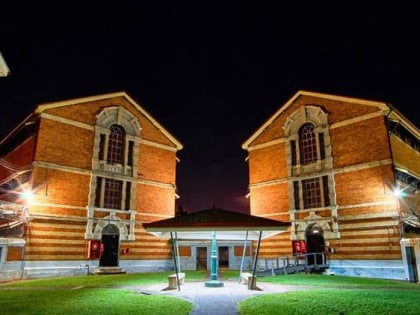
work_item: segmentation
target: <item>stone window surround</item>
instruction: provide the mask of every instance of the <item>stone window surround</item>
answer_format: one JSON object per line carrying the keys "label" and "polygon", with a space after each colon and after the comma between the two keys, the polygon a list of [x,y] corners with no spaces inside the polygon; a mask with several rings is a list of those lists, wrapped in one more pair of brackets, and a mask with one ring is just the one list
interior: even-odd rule
{"label": "stone window surround", "polygon": [[[336,219],[338,214],[336,202],[331,149],[331,141],[329,131],[328,115],[324,112],[320,106],[312,105],[305,105],[292,113],[287,119],[283,127],[286,139],[286,153],[289,189],[289,204],[294,205],[293,181],[302,181],[317,172],[321,176],[328,174],[328,183],[330,203],[330,207],[323,207],[315,209],[306,209],[300,210],[290,209],[291,231],[291,240],[305,240],[305,232],[307,227],[312,223],[316,223],[324,229],[324,239],[340,238],[338,221]],[[321,151],[319,141],[319,137],[316,137],[317,145],[317,156],[319,157],[316,162],[306,165],[300,165],[299,145],[295,145],[297,166],[292,165],[292,152],[291,141],[293,140],[299,144],[299,130],[302,125],[311,122],[314,126],[314,133],[323,133],[324,137],[325,153],[325,159],[321,160]],[[330,217],[322,217],[316,214],[319,210],[330,209],[331,213]],[[295,213],[298,212],[308,212],[308,215],[303,219],[296,219]]]}
{"label": "stone window surround", "polygon": [[[88,220],[85,235],[86,239],[101,239],[103,228],[110,223],[115,224],[119,229],[121,241],[128,240],[135,240],[136,198],[132,198],[136,195],[136,177],[138,166],[139,145],[141,140],[140,135],[141,127],[136,117],[121,106],[112,106],[103,109],[97,116],[97,121],[95,127],[95,134],[93,150],[92,169],[92,175],[90,187],[89,204],[87,208],[88,212]],[[122,205],[125,205],[126,186],[127,182],[131,182],[130,197],[131,195],[130,208],[127,210],[95,208],[97,177],[110,178],[123,181],[122,194]],[[123,164],[116,163],[112,164],[108,164],[106,160],[108,139],[111,132],[110,127],[116,123],[125,129],[124,160]],[[100,160],[99,156],[101,139],[101,135],[105,135],[105,143],[103,155],[105,160]],[[119,218],[118,214],[126,214],[130,214],[129,220],[124,220]],[[133,157],[128,157],[128,149],[131,144]],[[103,199],[103,190],[101,194]],[[131,159],[132,163],[128,163]]]}

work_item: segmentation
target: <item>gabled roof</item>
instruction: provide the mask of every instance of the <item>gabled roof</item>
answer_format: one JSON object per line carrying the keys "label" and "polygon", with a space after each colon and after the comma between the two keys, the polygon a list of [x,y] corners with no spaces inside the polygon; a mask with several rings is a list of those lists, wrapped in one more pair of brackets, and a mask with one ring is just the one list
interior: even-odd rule
{"label": "gabled roof", "polygon": [[232,240],[243,240],[247,238],[250,240],[257,240],[259,237],[259,232],[262,231],[262,238],[266,238],[280,233],[286,231],[290,223],[241,213],[217,208],[213,208],[205,210],[176,216],[168,219],[147,223],[143,223],[143,227],[149,232],[159,237],[170,237],[170,232],[176,232],[179,239],[210,239],[212,232],[216,232],[217,239]]}
{"label": "gabled roof", "polygon": [[126,99],[130,103],[141,113],[158,129],[171,141],[175,144],[177,150],[181,150],[183,146],[179,141],[156,120],[141,106],[125,92],[116,92],[112,93],[98,95],[72,99],[48,103],[38,104],[35,110],[24,119],[20,124],[7,134],[0,140],[0,146],[11,138],[20,131],[25,128],[29,125],[32,125],[37,118],[39,114],[49,109],[89,102],[102,100],[111,98],[122,97]]}
{"label": "gabled roof", "polygon": [[415,134],[419,135],[419,129],[391,105],[384,102],[375,101],[357,98],[334,95],[316,92],[301,90],[299,90],[268,119],[265,123],[242,144],[242,149],[247,150],[251,143],[269,126],[289,107],[301,96],[308,96],[331,100],[340,101],[350,103],[354,103],[371,106],[374,106],[383,111],[385,116],[389,114],[393,117],[390,117],[401,122],[410,130]]}
{"label": "gabled roof", "polygon": [[141,113],[158,129],[169,139],[175,144],[178,150],[182,150],[183,145],[175,138],[157,121],[141,106],[132,98],[125,92],[121,91],[122,92],[117,92],[79,98],[55,102],[41,104],[36,107],[35,113],[38,114],[48,109],[60,107],[64,106],[75,105],[81,103],[96,101],[112,98],[121,97],[125,98],[131,104]]}

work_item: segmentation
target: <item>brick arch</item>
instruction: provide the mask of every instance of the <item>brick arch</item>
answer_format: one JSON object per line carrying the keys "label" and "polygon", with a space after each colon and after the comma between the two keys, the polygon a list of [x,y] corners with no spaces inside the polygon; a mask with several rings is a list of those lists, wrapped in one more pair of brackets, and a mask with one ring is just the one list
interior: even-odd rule
{"label": "brick arch", "polygon": [[118,230],[120,235],[124,240],[124,236],[127,236],[128,232],[126,225],[122,223],[118,217],[109,215],[102,220],[97,223],[95,227],[94,234],[94,235],[98,236],[103,234],[104,230],[111,224],[115,226]]}
{"label": "brick arch", "polygon": [[112,124],[117,124],[123,127],[127,135],[136,136],[136,137],[140,136],[141,127],[136,117],[122,107],[108,107],[104,109],[97,115],[97,119],[96,126],[101,127],[104,129],[109,129]]}
{"label": "brick arch", "polygon": [[295,111],[287,118],[283,127],[286,135],[289,136],[298,134],[299,129],[303,124],[308,123],[313,123],[316,129],[323,129],[327,127],[328,123],[328,115],[323,111],[321,107],[317,106],[310,105],[308,106],[304,106],[300,108]]}

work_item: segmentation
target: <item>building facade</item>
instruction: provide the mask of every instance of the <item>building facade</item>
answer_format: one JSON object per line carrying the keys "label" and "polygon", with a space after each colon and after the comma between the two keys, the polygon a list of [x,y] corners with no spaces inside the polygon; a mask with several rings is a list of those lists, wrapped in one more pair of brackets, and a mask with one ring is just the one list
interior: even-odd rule
{"label": "building facade", "polygon": [[175,216],[177,153],[183,146],[139,104],[124,92],[113,93],[38,105],[32,113],[0,142],[0,280],[49,276],[82,274],[99,268],[116,268],[128,272],[153,271],[170,268],[171,250],[169,244],[145,232],[142,223]]}
{"label": "building facade", "polygon": [[[250,210],[252,215],[292,222],[290,231],[263,242],[259,256],[266,259],[326,251],[329,258],[329,272],[337,274],[419,281],[418,272],[420,268],[420,204],[419,200],[420,178],[420,130],[388,103],[305,91],[298,91],[267,120],[264,124],[243,143],[242,148],[248,152]],[[397,196],[397,191],[404,192]]]}

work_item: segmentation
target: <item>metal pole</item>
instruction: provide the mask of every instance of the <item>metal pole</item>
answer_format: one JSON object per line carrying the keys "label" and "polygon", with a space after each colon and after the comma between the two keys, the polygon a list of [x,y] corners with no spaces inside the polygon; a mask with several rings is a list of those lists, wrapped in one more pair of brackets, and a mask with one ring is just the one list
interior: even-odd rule
{"label": "metal pole", "polygon": [[177,260],[175,246],[174,241],[173,234],[174,233],[170,232],[171,238],[172,247],[173,255],[174,264],[176,276],[178,291],[180,291],[179,277],[178,272]]}
{"label": "metal pole", "polygon": [[178,272],[179,274],[181,271],[181,267],[179,251],[179,245],[178,241],[177,232],[175,232],[176,249],[177,260]]}
{"label": "metal pole", "polygon": [[262,236],[262,230],[260,230],[259,237],[258,241],[256,254],[254,262],[252,277],[251,282],[251,289],[255,288],[254,287],[254,280],[256,272],[256,269],[258,258],[260,247],[261,240]]}
{"label": "metal pole", "polygon": [[218,278],[218,255],[217,251],[216,234],[217,233],[213,232],[212,240],[211,259],[211,280],[217,280]]}
{"label": "metal pole", "polygon": [[211,275],[210,280],[205,282],[205,286],[208,287],[221,287],[224,285],[223,282],[219,281],[218,278],[218,250],[216,240],[216,232],[213,232],[212,237],[211,261]]}
{"label": "metal pole", "polygon": [[243,269],[244,261],[245,259],[246,249],[248,238],[248,229],[246,232],[246,236],[243,249],[242,261],[241,262],[239,278],[238,282],[240,283],[241,281],[241,276]]}

